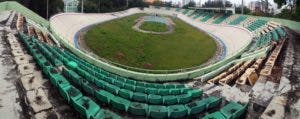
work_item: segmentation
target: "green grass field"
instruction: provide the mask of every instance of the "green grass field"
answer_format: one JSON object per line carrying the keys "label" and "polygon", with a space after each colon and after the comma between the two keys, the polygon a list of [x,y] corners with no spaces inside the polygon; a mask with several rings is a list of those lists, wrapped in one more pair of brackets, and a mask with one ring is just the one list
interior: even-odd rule
{"label": "green grass field", "polygon": [[168,29],[167,25],[163,23],[153,22],[143,22],[143,23],[140,27],[140,29],[147,31],[161,32],[165,32],[169,30]]}
{"label": "green grass field", "polygon": [[142,16],[145,16],[145,14],[137,14],[130,16],[100,24],[93,27],[85,33],[85,41],[87,46],[96,54],[101,57],[124,65],[141,68],[157,70],[167,70],[185,68],[196,66],[200,65],[205,62],[209,59],[215,54],[216,48],[216,44],[214,40],[208,35],[191,26],[184,22],[179,19],[173,19],[175,26],[175,31],[170,34],[161,35],[149,34],[138,32],[132,29],[132,27],[135,23],[135,20]]}

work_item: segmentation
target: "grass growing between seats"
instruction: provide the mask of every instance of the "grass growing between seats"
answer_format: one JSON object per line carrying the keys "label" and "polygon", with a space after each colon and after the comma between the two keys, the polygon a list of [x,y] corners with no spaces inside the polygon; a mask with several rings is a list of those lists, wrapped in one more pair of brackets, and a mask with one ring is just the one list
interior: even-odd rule
{"label": "grass growing between seats", "polygon": [[87,46],[96,54],[101,57],[109,60],[115,62],[125,65],[134,67],[158,70],[165,70],[185,68],[196,66],[200,65],[208,60],[215,55],[216,47],[217,47],[215,42],[210,36],[205,33],[200,31],[184,22],[179,19],[173,19],[175,25],[175,29],[173,33],[169,34],[160,35],[150,34],[138,32],[132,29],[135,23],[135,20],[142,16],[146,14],[136,14],[131,16],[130,16],[100,24],[95,26],[88,30],[84,37]]}
{"label": "grass growing between seats", "polygon": [[144,22],[140,27],[140,29],[147,31],[161,32],[165,32],[168,31],[168,26],[167,25],[163,23],[153,22]]}

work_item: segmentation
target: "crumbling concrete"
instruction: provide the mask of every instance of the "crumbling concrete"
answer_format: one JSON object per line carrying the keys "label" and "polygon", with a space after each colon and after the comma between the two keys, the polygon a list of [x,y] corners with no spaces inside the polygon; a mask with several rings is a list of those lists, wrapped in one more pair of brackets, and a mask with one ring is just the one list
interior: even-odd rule
{"label": "crumbling concrete", "polygon": [[224,96],[226,100],[231,101],[244,103],[248,103],[250,98],[249,96],[249,92],[242,92],[238,87],[234,86],[224,85],[221,90],[221,94],[223,98]]}
{"label": "crumbling concrete", "polygon": [[270,103],[261,116],[261,119],[283,119],[285,116],[285,107],[287,102],[287,98],[283,96],[277,96],[275,97],[274,97]]}
{"label": "crumbling concrete", "polygon": [[27,91],[26,96],[28,102],[34,113],[39,113],[39,112],[47,110],[52,108],[52,106],[45,94],[45,92],[40,88],[36,90]]}
{"label": "crumbling concrete", "polygon": [[[52,110],[49,111],[43,111],[34,115],[34,118],[37,119],[62,119],[57,115],[55,114],[57,113]],[[63,118],[65,118],[64,116]]]}
{"label": "crumbling concrete", "polygon": [[30,75],[25,75],[20,78],[21,79],[21,83],[22,87],[27,91],[34,90],[40,89],[39,88],[43,87],[41,82],[42,78],[43,77],[36,76],[32,74],[28,74]]}
{"label": "crumbling concrete", "polygon": [[14,55],[15,57],[18,56],[24,55],[24,52],[23,51],[19,49],[20,50],[12,50],[13,57]]}
{"label": "crumbling concrete", "polygon": [[252,89],[252,101],[255,103],[265,107],[268,105],[272,98],[275,94],[275,92],[278,86],[278,84],[271,81],[267,81],[267,78],[263,76],[260,76],[260,77]]}
{"label": "crumbling concrete", "polygon": [[30,63],[28,64],[21,64],[18,66],[18,70],[22,76],[23,75],[32,74],[34,71],[34,64]]}
{"label": "crumbling concrete", "polygon": [[28,55],[20,55],[22,56],[18,56],[14,58],[14,59],[16,63],[16,64],[20,65],[21,64],[27,64],[32,60],[32,56]]}

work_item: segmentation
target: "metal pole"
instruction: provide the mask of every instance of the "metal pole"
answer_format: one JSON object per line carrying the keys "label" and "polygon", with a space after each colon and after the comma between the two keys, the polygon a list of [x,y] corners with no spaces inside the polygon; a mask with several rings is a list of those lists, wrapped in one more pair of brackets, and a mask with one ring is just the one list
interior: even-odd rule
{"label": "metal pole", "polygon": [[241,8],[242,6],[241,10],[241,14],[244,14],[244,0],[242,0],[242,3]]}
{"label": "metal pole", "polygon": [[84,4],[84,0],[82,0],[81,9],[81,13],[83,13]]}
{"label": "metal pole", "polygon": [[47,10],[46,17],[48,21],[49,16],[48,18],[49,14],[49,0],[47,0]]}
{"label": "metal pole", "polygon": [[128,8],[129,4],[128,0],[126,2],[127,9]]}
{"label": "metal pole", "polygon": [[100,0],[98,0],[98,13],[100,13]]}

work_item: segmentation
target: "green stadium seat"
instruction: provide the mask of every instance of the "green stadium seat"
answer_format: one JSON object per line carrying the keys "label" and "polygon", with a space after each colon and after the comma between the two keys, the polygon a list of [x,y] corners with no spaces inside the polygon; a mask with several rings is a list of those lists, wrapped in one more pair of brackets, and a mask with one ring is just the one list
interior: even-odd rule
{"label": "green stadium seat", "polygon": [[205,108],[210,109],[216,107],[221,103],[222,99],[217,97],[211,96],[207,98],[198,102],[198,103],[202,103],[206,104],[207,107]]}
{"label": "green stadium seat", "polygon": [[193,98],[197,98],[202,96],[203,92],[202,90],[198,89],[199,90],[195,89],[193,90],[188,91],[188,95],[189,93]]}
{"label": "green stadium seat", "polygon": [[95,85],[96,85],[101,88],[104,89],[106,84],[107,86],[108,84],[108,83],[102,80],[95,80]]}
{"label": "green stadium seat", "polygon": [[104,115],[103,119],[122,119],[122,117],[121,117],[115,113],[108,110],[104,110]]}
{"label": "green stadium seat", "polygon": [[186,104],[185,107],[186,107],[188,111],[188,115],[194,115],[199,113],[205,110],[206,108],[206,104],[205,103],[191,102],[193,103]]}
{"label": "green stadium seat", "polygon": [[136,92],[146,93],[146,90],[146,89],[148,89],[143,86],[136,86]]}
{"label": "green stadium seat", "polygon": [[168,95],[169,93],[169,89],[159,89],[158,92],[158,94],[164,96],[164,95]]}
{"label": "green stadium seat", "polygon": [[155,88],[147,88],[146,93],[149,94],[158,94],[158,90]]}
{"label": "green stadium seat", "polygon": [[119,97],[113,97],[111,100],[111,104],[113,108],[121,111],[126,111],[127,112],[129,107],[131,103],[131,102],[123,98]]}
{"label": "green stadium seat", "polygon": [[102,118],[102,117],[104,114],[100,107],[93,101],[89,98],[87,97],[83,97],[79,99],[74,103],[74,108],[87,119],[91,119]]}
{"label": "green stadium seat", "polygon": [[132,114],[138,116],[145,116],[147,113],[148,109],[148,105],[144,103],[132,102],[129,107],[128,111]]}
{"label": "green stadium seat", "polygon": [[173,106],[169,106],[167,107],[168,111],[168,117],[171,118],[185,118],[183,117],[187,116],[188,111],[184,105],[171,105]]}
{"label": "green stadium seat", "polygon": [[163,100],[162,96],[158,95],[157,95],[152,94],[148,95],[148,102],[151,104],[163,104]]}
{"label": "green stadium seat", "polygon": [[59,87],[58,89],[63,98],[69,103],[73,105],[74,105],[75,101],[82,97],[83,96],[81,92],[77,89],[74,87],[70,85],[69,86],[63,87]]}
{"label": "green stadium seat", "polygon": [[163,96],[163,101],[165,105],[171,105],[179,103],[178,102],[177,97],[173,95],[166,95],[168,96]]}
{"label": "green stadium seat", "polygon": [[244,113],[246,106],[244,106],[240,104],[234,102],[230,102],[230,103],[221,108],[220,112],[223,114],[225,118],[230,119],[237,119]]}
{"label": "green stadium seat", "polygon": [[180,104],[184,104],[190,102],[192,100],[192,96],[189,94],[182,94],[177,96],[178,102]]}
{"label": "green stadium seat", "polygon": [[91,86],[92,84],[85,80],[82,80],[82,87],[84,91],[93,96],[94,96],[94,91],[97,91]]}
{"label": "green stadium seat", "polygon": [[145,82],[137,81],[136,82],[136,86],[138,86],[145,87],[146,85],[146,83]]}
{"label": "green stadium seat", "polygon": [[114,81],[114,85],[119,86],[117,87],[123,88],[124,87],[124,83],[122,81],[116,80]]}
{"label": "green stadium seat", "polygon": [[120,89],[118,95],[119,93],[119,96],[124,98],[127,99],[131,100],[133,95],[133,92],[129,90],[124,89]]}
{"label": "green stadium seat", "polygon": [[120,89],[120,88],[114,85],[108,84],[106,84],[104,89],[111,93],[115,95],[117,95]]}
{"label": "green stadium seat", "polygon": [[169,94],[173,95],[177,95],[181,93],[181,89],[170,89],[169,92]]}
{"label": "green stadium seat", "polygon": [[149,110],[148,114],[151,118],[158,119],[163,119],[168,117],[168,110],[166,106],[153,105],[149,105]]}
{"label": "green stadium seat", "polygon": [[224,117],[221,112],[218,111],[207,115],[202,118],[203,119],[228,119]]}
{"label": "green stadium seat", "polygon": [[71,70],[62,69],[64,70],[62,71],[64,76],[70,79],[71,81],[72,82],[78,86],[80,86],[81,88],[82,80],[83,80],[81,76],[80,76],[75,72]]}
{"label": "green stadium seat", "polygon": [[134,92],[132,98],[132,100],[140,102],[147,102],[148,101],[147,96],[147,94],[138,92]]}
{"label": "green stadium seat", "polygon": [[136,86],[129,84],[124,84],[124,88],[128,90],[135,91],[136,87]]}
{"label": "green stadium seat", "polygon": [[114,95],[108,92],[103,90],[100,90],[95,92],[95,97],[100,101],[107,104],[110,104],[111,100],[115,97]]}

